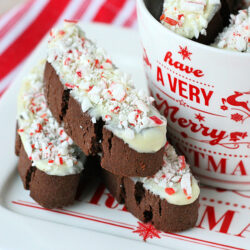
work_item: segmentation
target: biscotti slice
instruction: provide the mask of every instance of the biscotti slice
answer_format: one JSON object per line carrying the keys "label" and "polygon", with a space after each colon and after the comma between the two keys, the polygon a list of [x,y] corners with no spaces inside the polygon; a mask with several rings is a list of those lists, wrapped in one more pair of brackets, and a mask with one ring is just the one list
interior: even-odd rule
{"label": "biscotti slice", "polygon": [[188,164],[186,164],[184,156],[177,156],[174,149],[171,145],[167,145],[164,157],[164,163],[161,169],[153,177],[139,178],[135,178],[118,176],[103,170],[102,175],[103,180],[106,186],[111,193],[120,203],[124,202],[128,211],[143,222],[149,222],[153,224],[155,228],[166,232],[176,232],[185,230],[194,226],[198,217],[199,196],[200,190],[196,180],[191,173]]}
{"label": "biscotti slice", "polygon": [[249,8],[244,10],[240,10],[238,14],[236,15],[232,15],[231,18],[229,27],[226,27],[223,31],[223,32],[219,34],[213,46],[219,48],[233,51],[246,53],[250,53],[250,6]]}
{"label": "biscotti slice", "polygon": [[195,0],[191,1],[185,0],[164,0],[163,7],[163,13],[160,18],[161,23],[166,27],[171,30],[180,35],[198,42],[204,44],[211,44],[219,33],[227,23],[230,12],[229,1],[231,4],[232,0]]}
{"label": "biscotti slice", "polygon": [[166,120],[152,105],[154,99],[148,96],[141,90],[136,90],[128,76],[115,67],[103,50],[88,39],[78,25],[66,21],[61,29],[52,29],[48,47],[48,56],[44,74],[45,94],[49,108],[58,122],[64,122],[65,131],[86,155],[102,154],[101,164],[103,168],[115,174],[126,176],[151,176],[158,171],[162,163],[164,147],[166,140]]}
{"label": "biscotti slice", "polygon": [[73,203],[81,180],[86,177],[87,170],[84,169],[85,157],[80,151],[63,129],[53,117],[47,106],[43,91],[43,73],[45,62],[44,60],[28,74],[23,83],[18,98],[18,115],[17,120],[18,126],[16,140],[16,152],[19,156],[18,169],[21,178],[25,189],[30,189],[30,196],[42,206],[48,208],[62,207]]}

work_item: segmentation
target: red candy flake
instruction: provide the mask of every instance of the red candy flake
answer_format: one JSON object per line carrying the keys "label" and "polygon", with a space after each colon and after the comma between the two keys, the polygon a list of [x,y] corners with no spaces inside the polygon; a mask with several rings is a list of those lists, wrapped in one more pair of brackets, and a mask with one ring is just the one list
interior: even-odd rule
{"label": "red candy flake", "polygon": [[64,64],[65,65],[69,65],[71,59],[69,57],[65,59]]}
{"label": "red candy flake", "polygon": [[72,50],[70,50],[67,52],[71,54],[72,52]]}
{"label": "red candy flake", "polygon": [[78,23],[78,20],[74,20],[64,19],[65,22],[72,23],[76,23],[74,24]]}
{"label": "red candy flake", "polygon": [[166,188],[165,187],[165,192],[170,195],[173,195],[175,192],[176,191],[172,188],[168,188],[170,187]]}
{"label": "red candy flake", "polygon": [[65,33],[65,31],[61,30],[59,32],[60,35],[64,35]]}
{"label": "red candy flake", "polygon": [[112,61],[108,59],[106,59],[106,63],[108,63],[112,64]]}
{"label": "red candy flake", "polygon": [[29,160],[32,160],[32,157],[30,155]]}
{"label": "red candy flake", "polygon": [[184,187],[183,191],[186,196],[187,196],[187,192],[185,188]]}
{"label": "red candy flake", "polygon": [[33,150],[35,147],[35,145],[33,144],[31,146]]}
{"label": "red candy flake", "polygon": [[38,112],[43,108],[40,107],[38,108],[36,108],[36,112]]}
{"label": "red candy flake", "polygon": [[77,74],[81,79],[82,75],[81,71],[77,71],[78,72],[76,72]]}
{"label": "red candy flake", "polygon": [[[120,102],[123,102],[127,96],[126,92],[122,98],[121,98]],[[118,101],[119,101],[119,100],[118,99]],[[138,116],[139,116],[139,115],[138,114]]]}
{"label": "red candy flake", "polygon": [[34,131],[37,133],[40,133],[42,129],[42,125],[40,123],[38,124],[37,125],[38,129]]}
{"label": "red candy flake", "polygon": [[163,124],[163,121],[156,116],[151,116],[150,119],[154,121],[157,125],[159,125]]}
{"label": "red candy flake", "polygon": [[181,166],[180,169],[181,170],[185,169],[186,165],[185,157],[183,156],[179,156],[178,159]]}
{"label": "red candy flake", "polygon": [[24,132],[24,129],[18,129],[18,131],[19,133]]}
{"label": "red candy flake", "polygon": [[[72,89],[76,87],[75,85],[69,83],[65,83],[65,86]],[[78,86],[77,85],[77,87],[78,87]]]}
{"label": "red candy flake", "polygon": [[165,22],[172,26],[176,26],[178,23],[179,22],[171,18],[167,17],[164,19]]}
{"label": "red candy flake", "polygon": [[48,115],[45,113],[39,117],[44,118]]}
{"label": "red candy flake", "polygon": [[85,91],[90,92],[93,88],[94,86],[93,85],[88,87],[90,88],[89,89]]}
{"label": "red candy flake", "polygon": [[188,196],[186,189],[184,188],[183,190],[184,194],[188,197],[186,197],[188,200],[192,198],[192,196]]}
{"label": "red candy flake", "polygon": [[30,133],[30,136],[33,136],[33,133]]}
{"label": "red candy flake", "polygon": [[117,106],[115,108],[110,111],[116,114],[118,114],[120,112],[120,108],[121,107]]}
{"label": "red candy flake", "polygon": [[85,38],[81,38],[82,42],[82,48],[84,48],[85,44]]}
{"label": "red candy flake", "polygon": [[111,120],[113,118],[109,115],[105,115],[105,120]]}
{"label": "red candy flake", "polygon": [[184,17],[184,14],[180,14],[179,16],[178,14],[178,20],[181,20],[182,17]]}
{"label": "red candy flake", "polygon": [[99,65],[99,60],[97,58],[95,61],[95,67],[98,67]]}
{"label": "red candy flake", "polygon": [[63,161],[62,157],[59,157],[59,161],[61,165],[63,165]]}
{"label": "red candy flake", "polygon": [[161,177],[161,178],[165,178],[166,176],[164,173]]}
{"label": "red candy flake", "polygon": [[112,91],[110,90],[106,91],[110,94],[109,95],[113,96],[112,95]]}
{"label": "red candy flake", "polygon": [[49,35],[52,36],[53,36],[53,34],[52,30],[50,30]]}
{"label": "red candy flake", "polygon": [[76,51],[79,57],[80,56],[82,55],[82,51],[81,53],[80,51],[76,49]]}
{"label": "red candy flake", "polygon": [[48,163],[53,163],[54,161],[53,160],[49,160]]}
{"label": "red candy flake", "polygon": [[63,131],[63,130],[60,130],[60,134],[62,137]]}
{"label": "red candy flake", "polygon": [[160,21],[161,21],[165,18],[165,14],[162,14],[160,17]]}

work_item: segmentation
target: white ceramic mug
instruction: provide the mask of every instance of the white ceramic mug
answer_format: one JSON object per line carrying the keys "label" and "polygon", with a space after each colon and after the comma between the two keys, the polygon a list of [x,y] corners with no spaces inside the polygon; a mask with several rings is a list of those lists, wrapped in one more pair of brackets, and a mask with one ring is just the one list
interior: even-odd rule
{"label": "white ceramic mug", "polygon": [[198,176],[202,183],[227,189],[250,190],[250,60],[250,54],[227,51],[203,45],[178,35],[166,28],[151,15],[145,5],[144,0],[137,0],[137,8],[139,28],[144,54],[145,69],[149,88],[155,98],[157,107],[168,118],[168,135],[179,151],[185,154],[192,167],[194,173]]}

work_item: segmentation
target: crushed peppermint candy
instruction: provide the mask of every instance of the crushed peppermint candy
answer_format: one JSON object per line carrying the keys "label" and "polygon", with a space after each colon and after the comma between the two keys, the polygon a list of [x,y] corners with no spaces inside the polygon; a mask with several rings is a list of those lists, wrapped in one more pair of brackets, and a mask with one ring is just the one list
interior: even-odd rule
{"label": "crushed peppermint candy", "polygon": [[[22,90],[19,97],[22,107],[18,115],[18,125],[19,127],[18,132],[20,135],[29,159],[33,161],[32,165],[38,167],[37,163],[40,161],[47,163],[46,173],[55,175],[58,168],[59,175],[79,173],[83,168],[83,164],[78,160],[80,154],[78,149],[73,143],[72,139],[65,133],[64,129],[60,126],[52,115],[47,106],[43,90],[43,72],[45,61],[44,61],[28,75],[24,81]],[[63,168],[65,171],[65,166],[67,166],[66,172],[62,173]]]}
{"label": "crushed peppermint candy", "polygon": [[165,152],[163,160],[163,165],[162,169],[157,172],[153,177],[143,177],[136,179],[144,184],[143,185],[153,191],[155,185],[162,188],[167,195],[171,196],[178,193],[183,192],[187,200],[190,200],[192,197],[192,187],[194,179],[195,180],[190,171],[189,165],[185,161],[185,157],[177,155],[174,148],[170,144],[166,144],[165,148]]}
{"label": "crushed peppermint candy", "polygon": [[191,0],[193,1],[187,0],[164,0],[163,9],[163,13],[160,18],[161,23],[166,27],[179,34],[185,37],[192,39],[194,38],[198,39],[199,34],[206,35],[206,29],[209,23],[219,9],[221,5],[220,0]]}
{"label": "crushed peppermint candy", "polygon": [[226,27],[222,33],[218,36],[213,46],[223,49],[233,50],[234,51],[250,53],[250,6],[249,8],[244,10],[240,10],[238,14],[236,15],[231,15],[231,18],[229,27]]}
{"label": "crushed peppermint candy", "polygon": [[105,122],[105,126],[113,132],[117,130],[124,131],[124,135],[129,139],[133,139],[135,135],[145,129],[166,126],[166,120],[152,105],[154,99],[141,90],[137,91],[128,76],[115,67],[110,59],[102,48],[98,47],[86,37],[82,30],[73,22],[65,22],[63,28],[59,29],[53,29],[51,35],[48,45],[48,55],[47,59],[52,65],[56,71],[65,87],[70,90],[70,93],[81,105],[83,112],[88,112],[92,118],[93,123],[97,122],[100,117]]}

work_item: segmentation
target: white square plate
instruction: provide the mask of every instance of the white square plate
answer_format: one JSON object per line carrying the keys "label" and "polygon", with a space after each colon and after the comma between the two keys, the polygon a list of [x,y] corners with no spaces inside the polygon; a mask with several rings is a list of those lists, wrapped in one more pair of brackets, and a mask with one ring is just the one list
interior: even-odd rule
{"label": "white square plate", "polygon": [[[249,248],[250,244],[250,192],[237,192],[218,190],[202,186],[201,193],[199,217],[196,228],[180,233],[164,233],[147,228],[128,212],[124,211],[124,206],[118,204],[103,186],[97,183],[85,188],[80,201],[76,201],[74,205],[63,209],[48,210],[41,207],[29,197],[29,191],[24,190],[16,169],[17,159],[14,153],[16,106],[16,100],[21,80],[38,60],[46,56],[46,37],[29,58],[11,86],[0,102],[0,158],[1,162],[0,183],[0,249],[110,249],[184,249],[206,249],[211,247],[222,249],[236,249]],[[147,88],[143,70],[142,60],[139,38],[135,31],[120,29],[98,24],[81,24],[88,36],[107,50],[117,66],[130,73],[139,88]]]}

